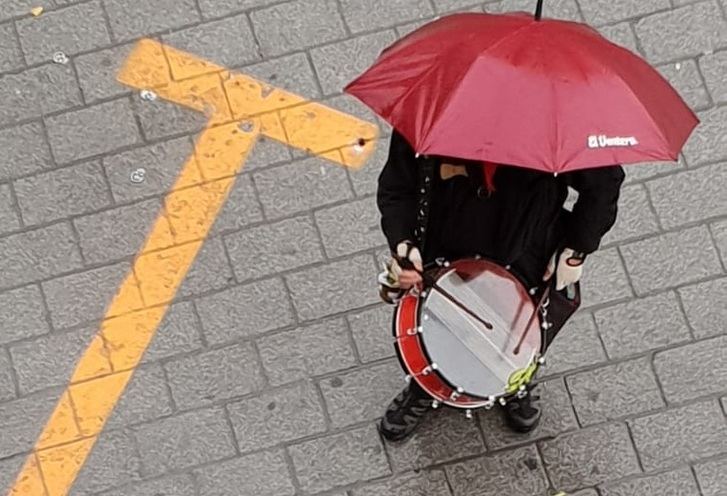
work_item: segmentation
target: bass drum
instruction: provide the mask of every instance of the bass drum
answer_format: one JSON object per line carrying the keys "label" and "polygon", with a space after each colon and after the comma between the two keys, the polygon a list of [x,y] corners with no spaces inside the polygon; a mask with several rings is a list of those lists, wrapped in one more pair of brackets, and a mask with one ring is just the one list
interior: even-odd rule
{"label": "bass drum", "polygon": [[543,342],[539,319],[536,315],[536,305],[521,282],[505,268],[485,259],[462,259],[436,268],[426,274],[425,281],[429,282],[419,294],[413,289],[400,302],[394,317],[395,348],[409,379],[414,380],[438,402],[459,408],[490,408],[497,402],[504,403],[513,396],[524,394],[540,363]]}

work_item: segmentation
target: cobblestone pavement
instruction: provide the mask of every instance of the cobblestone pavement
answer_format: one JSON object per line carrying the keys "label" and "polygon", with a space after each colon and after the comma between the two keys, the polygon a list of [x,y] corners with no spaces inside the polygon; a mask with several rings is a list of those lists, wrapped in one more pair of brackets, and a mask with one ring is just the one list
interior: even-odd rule
{"label": "cobblestone pavement", "polygon": [[[673,83],[703,120],[678,163],[629,166],[618,222],[599,252],[586,262],[585,305],[550,350],[543,393],[546,411],[541,428],[527,436],[510,434],[495,413],[478,414],[473,421],[450,411],[437,411],[411,441],[400,445],[383,444],[374,425],[389,399],[405,384],[389,340],[390,308],[379,304],[373,277],[386,252],[374,200],[377,175],[386,154],[386,126],[374,157],[359,171],[344,169],[267,140],[259,143],[238,177],[232,193],[130,383],[69,493],[74,495],[251,496],[317,495],[544,496],[561,489],[580,496],[727,496],[727,106],[727,0],[546,0],[545,15],[590,22],[613,40],[642,54]],[[371,63],[381,48],[437,14],[462,10],[495,12],[534,8],[534,1],[403,0],[0,0],[0,490],[4,495],[13,483],[156,217],[163,196],[192,150],[207,117],[162,100],[146,101],[114,79],[136,40],[149,37],[376,123],[377,119],[341,91],[342,85]],[[133,185],[128,170],[144,166],[148,179]],[[65,65],[50,61],[58,50],[70,57]],[[29,9],[40,6],[46,11],[34,18]]]}

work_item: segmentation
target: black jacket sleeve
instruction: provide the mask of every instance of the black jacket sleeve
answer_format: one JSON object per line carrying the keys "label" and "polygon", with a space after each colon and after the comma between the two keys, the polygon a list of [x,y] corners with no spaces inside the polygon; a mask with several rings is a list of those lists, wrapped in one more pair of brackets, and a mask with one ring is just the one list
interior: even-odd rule
{"label": "black jacket sleeve", "polygon": [[418,185],[418,174],[415,153],[402,135],[395,131],[392,134],[388,158],[378,178],[377,203],[381,216],[381,226],[390,248],[394,252],[398,243],[406,239],[414,241],[416,225],[416,213],[418,197],[417,189]]}
{"label": "black jacket sleeve", "polygon": [[568,173],[568,182],[579,194],[578,199],[569,218],[566,233],[565,246],[571,248],[576,251],[588,254],[597,250],[603,237],[611,228],[615,222],[617,214],[619,194],[625,175],[622,167],[616,165],[582,170]]}

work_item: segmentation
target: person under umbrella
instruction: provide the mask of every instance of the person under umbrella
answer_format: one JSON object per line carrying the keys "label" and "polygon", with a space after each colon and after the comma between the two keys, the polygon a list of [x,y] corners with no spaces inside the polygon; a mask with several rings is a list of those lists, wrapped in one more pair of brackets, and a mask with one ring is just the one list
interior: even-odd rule
{"label": "person under umbrella", "polygon": [[[480,255],[507,267],[533,290],[554,276],[556,292],[579,281],[587,256],[597,250],[603,237],[614,225],[624,172],[620,164],[651,160],[674,160],[698,121],[674,90],[658,73],[634,54],[605,40],[590,27],[577,23],[541,19],[542,0],[534,18],[523,15],[456,14],[421,27],[383,52],[375,64],[346,88],[394,126],[388,157],[378,179],[377,199],[382,228],[394,257],[388,267],[396,289],[403,291],[420,284],[423,266],[439,257],[452,260]],[[431,407],[431,398],[413,379],[388,407],[379,428],[387,440],[401,440],[412,434]],[[516,431],[528,432],[537,426],[541,413],[537,395],[531,394],[508,402],[503,408],[507,424]],[[569,186],[579,194],[571,212],[564,209]]]}

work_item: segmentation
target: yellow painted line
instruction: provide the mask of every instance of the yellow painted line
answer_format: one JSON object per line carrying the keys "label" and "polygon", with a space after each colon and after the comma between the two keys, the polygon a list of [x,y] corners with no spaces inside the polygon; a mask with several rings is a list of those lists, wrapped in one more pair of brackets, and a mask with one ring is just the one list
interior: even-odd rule
{"label": "yellow painted line", "polygon": [[214,64],[151,40],[142,40],[135,47],[118,75],[119,81],[133,88],[151,90],[164,99],[205,113],[209,118],[207,127],[197,139],[194,153],[184,165],[132,266],[109,306],[99,330],[77,365],[69,382],[8,495],[13,496],[63,496],[67,494],[159,325],[202,245],[248,155],[261,134],[349,167],[360,167],[371,154],[379,129],[374,125],[241,74],[234,74]]}

